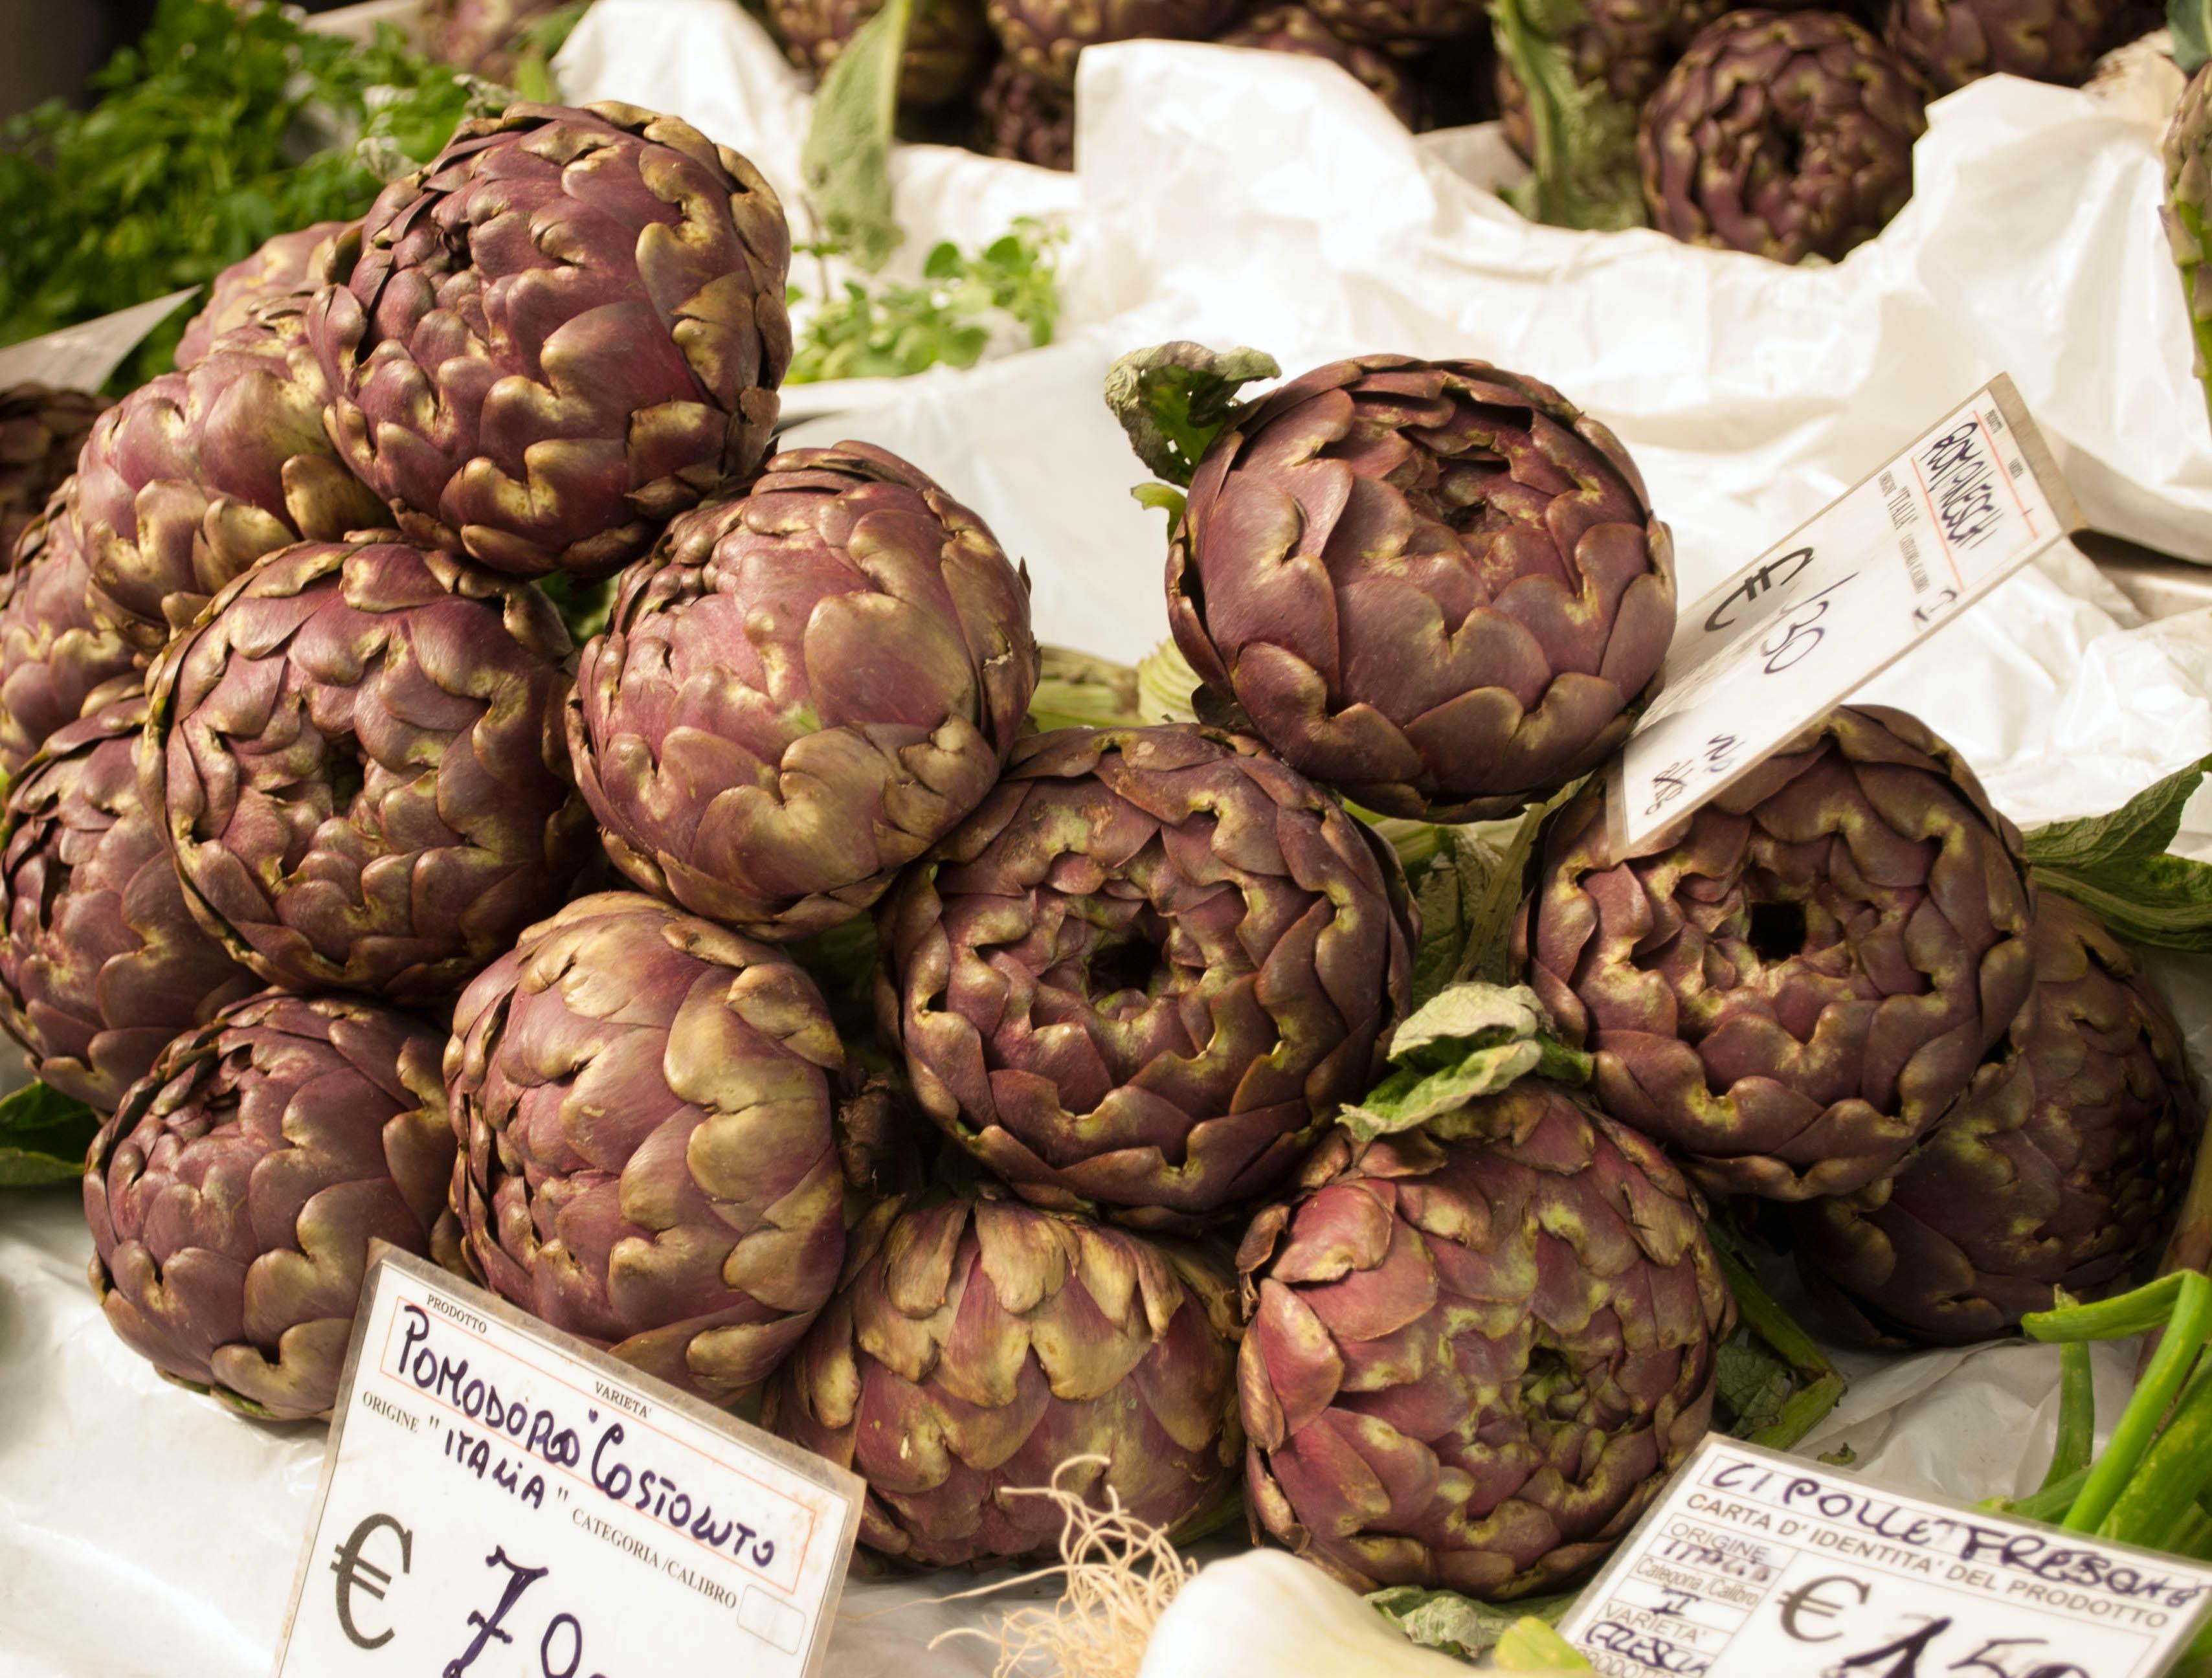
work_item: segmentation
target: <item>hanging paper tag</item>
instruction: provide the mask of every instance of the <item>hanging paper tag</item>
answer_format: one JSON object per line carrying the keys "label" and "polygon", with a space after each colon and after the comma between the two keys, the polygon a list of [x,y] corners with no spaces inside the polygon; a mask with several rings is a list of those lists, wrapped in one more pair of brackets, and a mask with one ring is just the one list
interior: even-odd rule
{"label": "hanging paper tag", "polygon": [[1561,1635],[1612,1678],[2156,1678],[2186,1644],[2212,1604],[2212,1570],[2187,1560],[1984,1511],[1890,1492],[1827,1465],[1710,1435],[1560,1624]]}
{"label": "hanging paper tag", "polygon": [[0,389],[22,383],[39,383],[59,388],[97,391],[146,336],[200,290],[196,286],[118,312],[0,349]]}
{"label": "hanging paper tag", "polygon": [[1608,814],[1614,855],[1630,855],[1722,790],[2083,521],[2009,378],[2002,374],[1859,484],[1680,615],[1665,664],[1663,688],[1609,772]]}
{"label": "hanging paper tag", "polygon": [[856,1535],[863,1488],[858,1478],[535,1321],[417,1258],[386,1248],[365,1284],[317,1501],[275,1670],[278,1678],[418,1673],[453,1678],[640,1678],[678,1672],[732,1671],[762,1678],[802,1678],[818,1670]]}

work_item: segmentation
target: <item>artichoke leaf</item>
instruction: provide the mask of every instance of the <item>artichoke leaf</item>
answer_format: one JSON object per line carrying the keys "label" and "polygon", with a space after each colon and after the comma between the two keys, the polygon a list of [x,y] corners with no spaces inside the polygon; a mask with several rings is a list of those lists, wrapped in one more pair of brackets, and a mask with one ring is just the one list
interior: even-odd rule
{"label": "artichoke leaf", "polygon": [[2037,885],[2081,903],[2095,912],[2118,935],[2132,942],[2183,951],[2212,951],[2212,865],[2172,854],[2168,849],[2177,835],[2183,810],[2212,763],[2208,757],[2154,784],[2110,814],[2051,824],[2027,834],[2023,843]]}
{"label": "artichoke leaf", "polygon": [[801,171],[810,207],[824,237],[866,271],[881,269],[904,235],[895,217],[889,161],[903,52],[913,8],[911,0],[891,0],[854,35],[822,80],[801,157]]}
{"label": "artichoke leaf", "polygon": [[2212,7],[2204,0],[2169,0],[2166,11],[2168,27],[2172,35],[2172,58],[2185,76],[2192,76],[2212,58]]}
{"label": "artichoke leaf", "polygon": [[1714,1426],[1719,1432],[1776,1450],[1789,1450],[1799,1443],[1839,1403],[1848,1383],[1811,1337],[1762,1286],[1747,1260],[1725,1229],[1709,1224],[1708,1231],[1720,1269],[1738,1306],[1738,1325],[1717,1351]]}
{"label": "artichoke leaf", "polygon": [[1583,6],[1551,0],[1490,0],[1497,50],[1526,92],[1534,143],[1531,177],[1501,194],[1527,217],[1544,223],[1585,230],[1610,231],[1648,225],[1635,147],[1638,109],[1612,97],[1605,87],[1582,83],[1573,68],[1568,45],[1573,28],[1587,15]]}
{"label": "artichoke leaf", "polygon": [[1218,353],[1189,341],[1176,341],[1125,354],[1109,368],[1103,390],[1106,404],[1120,421],[1140,460],[1159,477],[1188,488],[1203,456],[1216,436],[1232,423],[1241,405],[1236,397],[1243,384],[1279,377],[1280,365],[1267,353],[1244,347]]}
{"label": "artichoke leaf", "polygon": [[1470,1102],[1504,1089],[1524,1076],[1538,1075],[1575,1085],[1588,1082],[1592,1068],[1591,1058],[1553,1037],[1553,1023],[1531,989],[1468,982],[1448,987],[1416,1010],[1397,1030],[1388,1053],[1395,1067],[1362,1101],[1344,1107],[1338,1121],[1361,1142],[1426,1124],[1445,1136],[1454,1134],[1450,1117]]}
{"label": "artichoke leaf", "polygon": [[1522,1671],[1535,1669],[1582,1670],[1589,1664],[1552,1629],[1578,1599],[1578,1590],[1500,1605],[1482,1602],[1447,1590],[1407,1585],[1389,1587],[1367,1595],[1367,1603],[1412,1642],[1470,1662],[1489,1655],[1495,1669]]}
{"label": "artichoke leaf", "polygon": [[34,1187],[78,1180],[84,1174],[88,1148],[100,1128],[100,1116],[84,1103],[42,1083],[33,1083],[0,1099],[0,1188]]}

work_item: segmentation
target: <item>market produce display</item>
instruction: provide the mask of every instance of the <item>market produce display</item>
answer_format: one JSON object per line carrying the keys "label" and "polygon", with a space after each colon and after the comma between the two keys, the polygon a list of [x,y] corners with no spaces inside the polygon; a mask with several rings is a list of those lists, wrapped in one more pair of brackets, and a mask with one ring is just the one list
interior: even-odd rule
{"label": "market produce display", "polygon": [[10,566],[24,531],[40,516],[48,501],[75,471],[77,454],[106,403],[90,392],[59,389],[33,382],[0,389],[0,570]]}
{"label": "market produce display", "polygon": [[325,1414],[334,1400],[372,1239],[446,1257],[453,1242],[446,1194],[455,1147],[437,1069],[443,1033],[428,1021],[370,1000],[264,992],[245,998],[168,1045],[100,1132],[87,1164],[83,1196],[95,1248],[91,1283],[118,1334],[172,1379],[204,1389],[246,1414],[288,1420]]}
{"label": "market produce display", "polygon": [[940,1193],[882,1203],[858,1231],[846,1276],[818,1323],[769,1387],[763,1419],[778,1432],[861,1474],[869,1485],[860,1540],[884,1555],[932,1566],[1029,1555],[1056,1546],[1063,1516],[1048,1500],[1019,1494],[1055,1483],[1098,1504],[1110,1495],[1137,1518],[1183,1534],[1233,1504],[1239,1456],[1232,1287],[1225,1265],[1203,1250],[994,1198]]}
{"label": "market produce display", "polygon": [[1896,0],[1886,20],[1885,40],[1936,94],[1948,93],[1985,75],[2005,74],[2071,85],[2086,79],[2099,52],[2109,45],[2125,9],[2119,0]]}
{"label": "market produce display", "polygon": [[[904,42],[897,98],[915,107],[939,106],[972,91],[991,58],[993,40],[980,0],[923,0],[913,9]],[[817,76],[826,72],[859,28],[882,9],[881,0],[774,0],[768,15],[788,56],[796,66]]]}
{"label": "market produce display", "polygon": [[2179,270],[2191,324],[2195,351],[2194,368],[2212,402],[2212,271],[2206,265],[2212,254],[2212,226],[2208,226],[2208,210],[2212,210],[2212,66],[2201,67],[2188,84],[2167,129],[2163,145],[2167,202],[2161,213],[2172,254]]}

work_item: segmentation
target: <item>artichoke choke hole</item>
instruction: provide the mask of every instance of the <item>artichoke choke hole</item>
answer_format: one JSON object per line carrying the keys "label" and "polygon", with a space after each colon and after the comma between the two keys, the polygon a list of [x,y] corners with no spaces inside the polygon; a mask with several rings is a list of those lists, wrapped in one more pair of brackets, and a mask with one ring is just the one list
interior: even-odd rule
{"label": "artichoke choke hole", "polygon": [[1752,904],[1746,940],[1764,962],[1777,964],[1790,959],[1804,951],[1808,933],[1808,915],[1802,902],[1764,901]]}

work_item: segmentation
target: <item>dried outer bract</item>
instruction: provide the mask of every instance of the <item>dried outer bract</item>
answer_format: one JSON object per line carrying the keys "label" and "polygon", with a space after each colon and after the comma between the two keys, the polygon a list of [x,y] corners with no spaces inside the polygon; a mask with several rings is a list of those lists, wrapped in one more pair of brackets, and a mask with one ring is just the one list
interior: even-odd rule
{"label": "dried outer bract", "polygon": [[171,1043],[107,1121],[90,1150],[82,1191],[95,1249],[90,1281],[109,1321],[124,1341],[167,1375],[258,1418],[296,1420],[327,1414],[336,1398],[372,1240],[452,1264],[455,1255],[446,1196],[455,1148],[437,1069],[442,1036],[426,1022],[368,1000],[266,992],[243,1000]]}
{"label": "dried outer bract", "polygon": [[578,109],[518,101],[499,116],[468,121],[428,167],[386,188],[358,234],[339,240],[308,321],[330,387],[329,428],[347,465],[382,498],[411,540],[457,550],[510,574],[605,575],[647,550],[666,520],[757,463],[767,445],[793,344],[784,296],[791,244],[780,201],[749,161],[677,119],[612,102]]}
{"label": "dried outer bract", "polygon": [[295,297],[261,303],[246,325],[227,332],[187,371],[164,374],[131,393],[100,419],[82,455],[74,508],[87,561],[118,630],[149,657],[193,618],[215,593],[269,553],[301,540],[332,541],[389,522],[381,503],[347,471],[323,428],[326,387],[304,329],[304,299]]}
{"label": "dried outer bract", "polygon": [[1480,35],[1490,28],[1490,14],[1480,0],[1306,0],[1315,12],[1331,29],[1346,39],[1383,48],[1404,56],[1413,56],[1439,43]]}
{"label": "dried outer bract", "polygon": [[0,581],[0,772],[16,773],[53,732],[82,716],[95,694],[118,681],[127,691],[135,678],[143,681],[143,655],[112,626],[117,613],[94,589],[70,506],[73,485],[64,485],[18,541],[12,566]]}
{"label": "dried outer bract", "polygon": [[868,1483],[860,1538],[872,1549],[914,1565],[940,1566],[1053,1552],[1064,1526],[1061,1511],[1036,1491],[1055,1484],[1103,1508],[1112,1495],[1132,1517],[1174,1534],[1203,1523],[1233,1492],[1241,1445],[1234,1378],[1235,1306],[1227,1267],[1200,1249],[998,1199],[939,1195],[883,1202],[860,1230],[835,1298],[768,1389],[763,1420],[778,1433],[858,1474]]}
{"label": "dried outer bract", "polygon": [[1377,48],[1340,36],[1309,3],[1268,5],[1218,38],[1222,44],[1320,58],[1340,65],[1382,101],[1409,129],[1421,125],[1420,88],[1412,70]]}
{"label": "dried outer bract", "polygon": [[832,1137],[832,1080],[843,1064],[839,1041],[816,985],[785,953],[640,894],[611,891],[578,898],[523,934],[516,948],[479,976],[457,1003],[444,1065],[453,1124],[463,1138],[451,1191],[469,1264],[491,1287],[555,1327],[585,1338],[678,1387],[726,1406],[748,1396],[792,1348],[831,1292],[844,1249],[842,1184]]}
{"label": "dried outer bract", "polygon": [[976,98],[981,149],[991,155],[1065,171],[1073,169],[1074,111],[1073,94],[1028,72],[1010,58],[1001,58],[994,67]]}
{"label": "dried outer bract", "polygon": [[853,443],[781,453],[742,495],[680,517],[653,554],[623,576],[607,632],[586,647],[569,708],[568,734],[578,778],[616,864],[640,885],[761,937],[801,938],[861,915],[897,872],[951,829],[985,798],[1018,737],[1038,674],[1025,581],[982,523],[915,468],[873,447]]}
{"label": "dried outer bract", "polygon": [[221,1008],[262,988],[258,978],[233,961],[188,912],[160,821],[141,802],[135,757],[147,708],[141,692],[59,729],[9,787],[0,836],[0,1024],[27,1049],[32,1076],[106,1114],[179,1031],[204,1024]]}
{"label": "dried outer bract", "polygon": [[1893,0],[1885,24],[1884,38],[1893,51],[1939,95],[1992,73],[2077,86],[2087,76],[2123,9],[2118,0]]}
{"label": "dried outer bract", "polygon": [[1371,355],[1322,366],[1267,394],[1242,411],[1205,451],[1170,544],[1166,587],[1175,640],[1218,704],[1230,701],[1292,768],[1366,807],[1389,815],[1456,822],[1510,815],[1594,768],[1617,748],[1655,685],[1675,619],[1671,536],[1650,510],[1639,473],[1617,438],[1546,384],[1474,361],[1435,362]]}
{"label": "dried outer bract", "polygon": [[1868,706],[1838,708],[1693,814],[1623,860],[1611,854],[1603,790],[1590,788],[1562,811],[1546,838],[1540,875],[1515,933],[1516,958],[1565,1039],[1595,1052],[1596,1093],[1608,1115],[1683,1153],[1709,1185],[1793,1201],[1857,1189],[1892,1170],[1955,1100],[2029,996],[2034,966],[2028,939],[2033,898],[2017,836],[1954,751],[1905,713]]}
{"label": "dried outer bract", "polygon": [[423,52],[441,62],[493,82],[506,82],[517,66],[519,40],[526,27],[572,3],[574,0],[427,0],[415,20],[416,34]]}
{"label": "dried outer bract", "polygon": [[1187,726],[1061,730],[1024,741],[1000,786],[966,824],[902,878],[881,913],[886,960],[878,1008],[886,1039],[902,1048],[917,1098],[935,1122],[1029,1200],[1060,1208],[1100,1201],[1137,1225],[1173,1226],[1267,1193],[1285,1180],[1342,1102],[1365,1092],[1409,994],[1413,923],[1395,856],[1331,799],[1248,739]]}
{"label": "dried outer bract", "polygon": [[1450,1140],[1412,1130],[1361,1146],[1335,1130],[1302,1174],[1300,1198],[1259,1214],[1238,1251],[1249,1322],[1238,1361],[1254,1524],[1362,1592],[1398,1584],[1437,1586],[1492,1601],[1559,1589],[1589,1571],[1627,1531],[1709,1429],[1718,1347],[1735,1315],[1692,1191],[1658,1148],[1553,1085],[1524,1080],[1455,1115]]}
{"label": "dried outer bract", "polygon": [[1644,106],[1637,139],[1645,204],[1653,226],[1684,241],[1751,252],[1790,264],[1814,256],[1836,261],[1884,228],[1911,196],[1913,143],[1925,129],[1923,96],[1899,58],[1855,21],[1838,12],[1749,9],[1728,13],[1701,31]]}
{"label": "dried outer bract", "polygon": [[588,816],[570,781],[560,730],[569,642],[555,609],[537,587],[480,570],[459,557],[374,536],[346,544],[303,544],[276,555],[222,590],[201,621],[171,644],[151,673],[146,799],[161,816],[194,914],[240,959],[272,982],[298,990],[357,989],[425,1006],[444,1000],[561,900],[591,853]]}
{"label": "dried outer bract", "polygon": [[47,502],[75,472],[78,453],[108,401],[90,392],[28,382],[0,389],[0,570],[8,567],[26,530],[41,515]]}
{"label": "dried outer bract", "polygon": [[1832,1318],[1863,1340],[1965,1343],[2011,1331],[2027,1312],[2052,1310],[2056,1289],[2082,1299],[2115,1290],[2163,1240],[2189,1176],[2202,1122],[2175,1024],[2142,979],[2131,956],[2088,909],[2048,891],[2039,897],[2032,938],[2037,982],[2031,1000],[2012,1022],[2002,1055],[1978,1068],[1967,1091],[1898,1171],[1859,1192],[1794,1209],[1799,1268]]}
{"label": "dried outer bract", "polygon": [[209,300],[188,323],[175,350],[174,366],[184,372],[204,356],[220,337],[249,323],[259,306],[310,289],[324,271],[337,236],[349,224],[329,220],[270,238],[252,254],[221,271],[210,284]]}
{"label": "dried outer bract", "polygon": [[[973,89],[990,57],[993,42],[980,0],[915,0],[903,49],[898,99],[907,105],[933,106],[948,103]],[[882,0],[769,0],[769,15],[793,64],[817,76],[825,74],[858,30],[882,10]]]}
{"label": "dried outer bract", "polygon": [[2212,204],[2212,65],[2190,79],[2162,142],[2167,198],[2160,213],[2181,281],[2191,325],[2195,373],[2212,397],[2212,271],[2206,259],[2212,252],[2212,228],[2208,228],[2208,204]]}
{"label": "dried outer bract", "polygon": [[988,19],[1009,58],[1024,70],[1065,93],[1073,93],[1079,53],[1087,46],[1139,38],[1202,40],[1212,39],[1236,20],[1243,0],[987,0]]}

